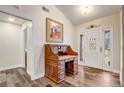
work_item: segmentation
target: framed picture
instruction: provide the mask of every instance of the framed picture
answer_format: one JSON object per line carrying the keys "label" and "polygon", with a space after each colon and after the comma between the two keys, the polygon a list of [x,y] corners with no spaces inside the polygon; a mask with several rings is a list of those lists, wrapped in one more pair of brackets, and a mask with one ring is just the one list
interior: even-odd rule
{"label": "framed picture", "polygon": [[52,19],[48,18],[46,18],[46,41],[48,42],[61,43],[63,42],[63,24],[56,21]]}

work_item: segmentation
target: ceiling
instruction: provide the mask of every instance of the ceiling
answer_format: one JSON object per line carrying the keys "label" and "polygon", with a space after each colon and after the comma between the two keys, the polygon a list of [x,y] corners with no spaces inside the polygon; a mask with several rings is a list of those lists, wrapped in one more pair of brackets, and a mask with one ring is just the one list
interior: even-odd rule
{"label": "ceiling", "polygon": [[81,24],[95,19],[111,15],[117,13],[119,13],[120,9],[120,6],[118,5],[96,5],[88,6],[92,8],[92,10],[88,13],[86,14],[81,12],[80,7],[79,5],[56,5],[57,8],[64,13],[65,16],[75,25]]}
{"label": "ceiling", "polygon": [[[25,22],[28,21],[21,18],[17,17],[4,13],[0,12],[0,21],[2,21],[15,24],[20,25],[21,25]],[[10,21],[9,18],[15,19],[13,20],[15,21]]]}

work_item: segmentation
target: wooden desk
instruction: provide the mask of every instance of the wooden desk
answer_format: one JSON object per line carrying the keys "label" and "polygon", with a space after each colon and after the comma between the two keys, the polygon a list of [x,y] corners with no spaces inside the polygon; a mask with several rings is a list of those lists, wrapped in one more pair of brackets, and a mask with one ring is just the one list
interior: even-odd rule
{"label": "wooden desk", "polygon": [[[54,82],[59,83],[65,79],[65,73],[69,73],[75,75],[78,73],[78,57],[76,52],[73,52],[71,48],[69,47],[71,46],[63,45],[54,45],[46,44],[45,47],[45,76],[49,78],[54,81]],[[58,50],[54,48],[56,47],[56,48],[60,47],[60,46],[64,48],[66,53],[66,55],[62,55],[60,56],[58,55],[56,50]]]}

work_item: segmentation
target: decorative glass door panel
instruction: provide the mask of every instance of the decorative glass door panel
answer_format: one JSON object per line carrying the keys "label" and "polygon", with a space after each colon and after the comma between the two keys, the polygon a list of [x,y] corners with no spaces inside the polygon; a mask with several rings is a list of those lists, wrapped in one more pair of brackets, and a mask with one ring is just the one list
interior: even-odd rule
{"label": "decorative glass door panel", "polygon": [[113,68],[112,67],[112,36],[111,29],[105,29],[104,32],[104,68],[107,69]]}

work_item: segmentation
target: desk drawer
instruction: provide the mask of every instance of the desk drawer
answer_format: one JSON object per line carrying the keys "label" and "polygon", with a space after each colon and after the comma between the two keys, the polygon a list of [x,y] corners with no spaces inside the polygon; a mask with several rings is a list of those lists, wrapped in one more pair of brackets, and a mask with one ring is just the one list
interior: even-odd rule
{"label": "desk drawer", "polygon": [[58,68],[58,70],[62,70],[65,69],[65,65],[59,65]]}
{"label": "desk drawer", "polygon": [[60,74],[65,73],[65,69],[63,67],[62,69],[58,69],[58,74]]}
{"label": "desk drawer", "polygon": [[64,60],[62,60],[58,62],[58,66],[64,65],[65,64]]}
{"label": "desk drawer", "polygon": [[65,74],[63,73],[62,73],[58,75],[58,79],[60,79],[60,80],[65,78]]}

